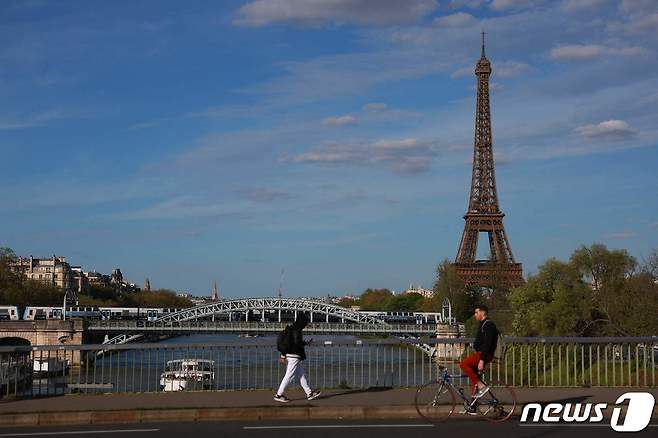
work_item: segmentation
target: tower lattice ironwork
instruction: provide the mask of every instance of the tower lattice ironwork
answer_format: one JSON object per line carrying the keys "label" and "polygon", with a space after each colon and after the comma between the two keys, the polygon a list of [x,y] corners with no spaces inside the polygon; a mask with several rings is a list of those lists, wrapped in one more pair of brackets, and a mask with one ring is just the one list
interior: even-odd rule
{"label": "tower lattice ironwork", "polygon": [[[496,185],[492,138],[489,87],[489,78],[492,72],[490,61],[485,57],[484,34],[482,32],[482,42],[481,57],[476,64],[475,73],[477,80],[477,95],[472,179],[468,210],[464,217],[465,225],[454,265],[458,274],[468,286],[489,286],[504,284],[515,287],[524,283],[522,272],[522,264],[515,261],[503,223],[504,214],[500,210]],[[482,231],[487,233],[490,252],[489,260],[476,260],[479,235]]]}

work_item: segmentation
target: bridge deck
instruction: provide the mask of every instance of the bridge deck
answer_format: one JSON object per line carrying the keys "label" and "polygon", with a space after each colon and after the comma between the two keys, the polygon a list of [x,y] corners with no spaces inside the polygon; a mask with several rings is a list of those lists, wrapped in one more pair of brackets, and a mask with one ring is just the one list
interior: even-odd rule
{"label": "bridge deck", "polygon": [[[112,333],[116,332],[127,333],[170,333],[174,332],[195,333],[277,333],[290,323],[268,322],[238,322],[216,321],[203,321],[193,320],[180,322],[170,321],[163,322],[129,321],[96,321],[90,322],[87,328],[90,331]],[[305,329],[306,333],[362,334],[436,334],[437,328],[436,324],[385,324],[309,323]]]}

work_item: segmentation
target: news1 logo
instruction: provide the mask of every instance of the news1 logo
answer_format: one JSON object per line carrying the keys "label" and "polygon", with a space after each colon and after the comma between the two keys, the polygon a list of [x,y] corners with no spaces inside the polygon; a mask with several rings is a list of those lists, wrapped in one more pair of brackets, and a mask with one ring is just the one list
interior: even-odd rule
{"label": "news1 logo", "polygon": [[[522,423],[600,423],[605,419],[604,411],[609,408],[607,403],[574,403],[550,403],[543,406],[538,403],[531,403],[524,406],[520,421]],[[620,396],[612,407],[612,413],[610,417],[610,425],[613,430],[620,432],[636,432],[641,431],[649,425],[653,412],[655,400],[651,393],[641,392],[629,392]],[[628,401],[625,416],[622,417],[622,404]]]}

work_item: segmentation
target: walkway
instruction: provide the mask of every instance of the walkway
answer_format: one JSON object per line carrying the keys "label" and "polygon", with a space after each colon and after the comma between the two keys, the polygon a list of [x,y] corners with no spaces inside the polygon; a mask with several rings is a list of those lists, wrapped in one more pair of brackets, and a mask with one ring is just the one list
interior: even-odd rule
{"label": "walkway", "polygon": [[[288,394],[294,401],[285,405],[273,401],[271,391],[245,391],[130,394],[102,395],[69,395],[37,399],[15,400],[4,400],[0,402],[0,426],[111,423],[131,423],[161,421],[241,420],[286,419],[327,419],[334,418],[357,419],[396,418],[417,418],[413,404],[415,389],[386,389],[374,388],[367,390],[334,390],[325,392],[322,397],[311,402],[306,401],[301,391],[293,391]],[[517,389],[518,405],[516,414],[520,414],[522,405],[529,402],[570,401],[575,403],[602,402],[613,404],[618,396],[629,391],[650,391],[658,400],[658,388],[561,388],[531,389]],[[658,413],[658,406],[653,413]]]}

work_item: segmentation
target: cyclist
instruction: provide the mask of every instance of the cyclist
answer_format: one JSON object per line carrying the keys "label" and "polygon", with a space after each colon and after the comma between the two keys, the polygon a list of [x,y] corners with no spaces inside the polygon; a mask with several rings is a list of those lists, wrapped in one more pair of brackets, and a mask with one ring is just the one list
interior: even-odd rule
{"label": "cyclist", "polygon": [[489,391],[489,387],[482,382],[478,374],[483,372],[487,363],[492,360],[497,345],[498,331],[494,323],[488,317],[488,307],[485,305],[477,305],[474,310],[474,317],[479,323],[475,341],[473,345],[475,352],[464,359],[460,362],[460,368],[469,378],[472,385],[472,394],[474,398],[480,398]]}

